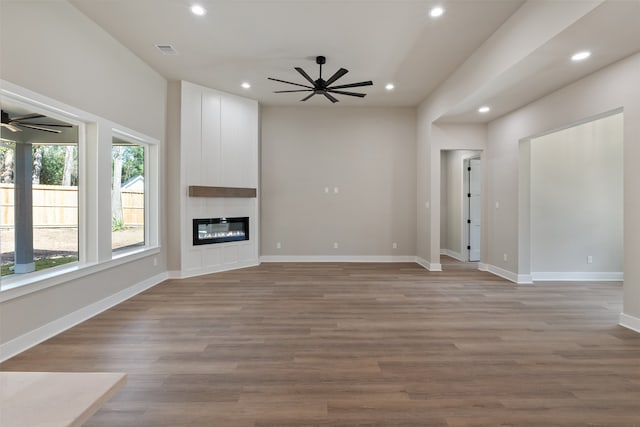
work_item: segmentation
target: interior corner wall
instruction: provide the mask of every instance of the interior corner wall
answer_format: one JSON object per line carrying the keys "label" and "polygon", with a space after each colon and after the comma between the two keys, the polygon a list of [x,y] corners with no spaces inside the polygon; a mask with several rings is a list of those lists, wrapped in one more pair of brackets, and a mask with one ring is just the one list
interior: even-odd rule
{"label": "interior corner wall", "polygon": [[[488,236],[490,243],[487,263],[517,274],[529,273],[518,270],[518,240],[519,214],[518,210],[519,148],[521,141],[594,118],[621,108],[624,112],[624,264],[624,314],[637,320],[640,328],[640,265],[637,261],[640,256],[640,223],[636,222],[640,215],[640,170],[634,162],[640,155],[640,88],[637,77],[640,73],[640,54],[636,54],[609,66],[494,121],[489,124],[487,153],[485,166],[489,170],[487,200],[489,207],[499,203],[499,209],[490,209]],[[507,261],[503,261],[503,254],[508,254]]]}
{"label": "interior corner wall", "polygon": [[[581,277],[602,280],[607,277],[621,277],[623,269],[623,116],[620,112],[613,115],[536,138],[531,140],[531,191],[531,269],[533,278]],[[553,275],[559,271],[566,275]]]}
{"label": "interior corner wall", "polygon": [[[67,2],[18,1],[2,3],[0,17],[0,78],[16,85],[112,121],[160,140],[160,166],[164,152],[166,82],[163,78]],[[5,301],[0,305],[0,345],[27,335],[44,330],[62,319],[71,316],[137,285],[162,277],[166,269],[163,252],[103,270],[80,279],[71,280],[49,288]],[[164,196],[160,194],[160,209],[164,210]],[[160,229],[160,245],[165,241]],[[156,266],[153,261],[154,256],[159,258]]]}
{"label": "interior corner wall", "polygon": [[165,197],[167,201],[166,217],[167,267],[168,272],[177,272],[181,270],[182,261],[181,240],[181,232],[182,228],[174,226],[181,223],[181,215],[182,206],[181,202],[183,175],[184,171],[181,167],[181,149],[180,140],[181,118],[181,83],[177,81],[168,82],[167,99],[167,118],[166,161]]}
{"label": "interior corner wall", "polygon": [[[261,179],[262,209],[262,234],[261,257],[340,257],[345,260],[356,257],[374,257],[415,256],[416,182],[415,167],[416,117],[414,108],[288,107],[268,106],[261,109],[262,140]],[[393,242],[397,243],[397,249],[392,249]]]}

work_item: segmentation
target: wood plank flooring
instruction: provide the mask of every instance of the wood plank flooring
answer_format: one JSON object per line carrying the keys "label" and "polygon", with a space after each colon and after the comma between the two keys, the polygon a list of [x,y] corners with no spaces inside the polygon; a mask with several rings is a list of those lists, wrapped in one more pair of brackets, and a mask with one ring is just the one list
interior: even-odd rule
{"label": "wood plank flooring", "polygon": [[623,295],[621,283],[542,283],[518,286],[487,273],[462,269],[432,274],[415,264],[275,264],[190,279],[167,281],[70,330],[0,365],[1,370],[127,372],[129,383],[88,422],[86,426],[222,426],[239,427],[374,426],[640,426],[640,335],[616,325]]}

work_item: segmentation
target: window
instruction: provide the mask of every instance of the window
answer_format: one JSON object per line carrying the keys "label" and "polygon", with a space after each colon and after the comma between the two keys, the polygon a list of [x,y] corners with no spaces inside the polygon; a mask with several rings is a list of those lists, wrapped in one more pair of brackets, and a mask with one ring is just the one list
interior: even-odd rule
{"label": "window", "polygon": [[112,251],[117,252],[145,245],[145,207],[146,181],[145,170],[146,146],[127,141],[115,136],[112,143],[112,185],[111,192],[112,228]]}
{"label": "window", "polygon": [[[0,287],[2,301],[72,280],[136,259],[159,253],[159,188],[158,183],[159,141],[136,131],[22,88],[0,79],[0,103],[2,111],[0,154],[0,264],[2,268]],[[110,204],[114,200],[119,203],[119,215],[112,216]],[[119,187],[120,197],[114,197],[114,174],[120,177],[115,183]],[[109,167],[120,170],[120,174],[109,173]],[[119,155],[118,162],[114,162],[114,155]]]}
{"label": "window", "polygon": [[78,126],[49,116],[46,112],[36,111],[18,103],[7,102],[3,100],[0,154],[0,248],[1,276],[9,276],[47,269],[79,260],[79,243],[78,186],[80,178],[78,164],[78,142],[79,130]]}

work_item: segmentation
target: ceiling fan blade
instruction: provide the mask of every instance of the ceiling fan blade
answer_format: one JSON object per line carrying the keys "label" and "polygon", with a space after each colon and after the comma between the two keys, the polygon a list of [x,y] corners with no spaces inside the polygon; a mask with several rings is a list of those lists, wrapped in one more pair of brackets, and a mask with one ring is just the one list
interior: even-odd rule
{"label": "ceiling fan blade", "polygon": [[342,91],[330,89],[327,89],[328,92],[339,94],[343,95],[354,96],[362,98],[366,96],[366,94],[351,92]]}
{"label": "ceiling fan blade", "polygon": [[333,103],[339,102],[339,100],[331,95],[327,92],[323,92],[323,95],[326,97]]}
{"label": "ceiling fan blade", "polygon": [[306,101],[312,97],[316,94],[315,91],[313,92],[309,95],[301,100],[301,102],[304,101]]}
{"label": "ceiling fan blade", "polygon": [[6,128],[12,132],[18,132],[22,131],[22,130],[15,126],[11,124],[6,123],[2,123],[1,126]]}
{"label": "ceiling fan blade", "polygon": [[278,91],[274,91],[274,93],[285,93],[300,92],[304,92],[313,91],[313,89],[303,89],[299,90],[288,90]]}
{"label": "ceiling fan blade", "polygon": [[297,71],[308,81],[315,87],[315,82],[303,69],[299,67],[295,67],[296,71]]}
{"label": "ceiling fan blade", "polygon": [[51,129],[39,126],[33,126],[28,124],[21,123],[19,126],[32,129],[58,134],[62,132],[61,131],[56,129]]}
{"label": "ceiling fan blade", "polygon": [[357,87],[369,86],[373,85],[373,81],[364,81],[362,82],[354,83],[331,87],[330,89],[343,89]]}
{"label": "ceiling fan blade", "polygon": [[60,127],[71,128],[74,126],[67,124],[56,124],[42,123],[22,122],[17,122],[13,121],[12,123],[19,125],[32,125],[39,126],[56,127]]}
{"label": "ceiling fan blade", "polygon": [[348,73],[348,70],[344,68],[340,68],[337,72],[326,81],[326,86],[328,86],[343,76],[347,73]]}
{"label": "ceiling fan blade", "polygon": [[47,117],[43,115],[36,113],[30,113],[32,114],[27,114],[25,115],[12,117],[10,121],[12,122],[16,121],[25,120],[29,119]]}
{"label": "ceiling fan blade", "polygon": [[303,87],[310,89],[312,89],[314,88],[306,85],[305,85],[287,81],[277,79],[269,77],[267,78],[270,80],[276,81],[278,82],[290,84],[298,86]]}

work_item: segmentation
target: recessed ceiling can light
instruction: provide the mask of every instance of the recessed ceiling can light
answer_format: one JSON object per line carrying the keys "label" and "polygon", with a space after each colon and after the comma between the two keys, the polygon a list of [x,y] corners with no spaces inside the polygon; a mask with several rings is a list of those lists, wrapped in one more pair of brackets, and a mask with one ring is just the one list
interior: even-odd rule
{"label": "recessed ceiling can light", "polygon": [[591,52],[589,51],[580,51],[582,52],[575,53],[571,58],[572,61],[581,61],[586,59],[590,57],[591,56]]}
{"label": "recessed ceiling can light", "polygon": [[395,87],[393,83],[388,83],[385,87],[386,90],[390,91],[394,89]]}
{"label": "recessed ceiling can light", "polygon": [[432,18],[436,18],[442,16],[444,13],[444,9],[438,5],[430,10],[429,14]]}
{"label": "recessed ceiling can light", "polygon": [[201,16],[205,15],[206,13],[206,11],[202,6],[198,5],[195,5],[191,6],[191,12],[196,15]]}
{"label": "recessed ceiling can light", "polygon": [[251,84],[247,82],[243,82],[241,85],[244,89],[248,89],[251,88]]}
{"label": "recessed ceiling can light", "polygon": [[483,106],[478,109],[479,114],[480,113],[487,113],[491,110],[489,106]]}

